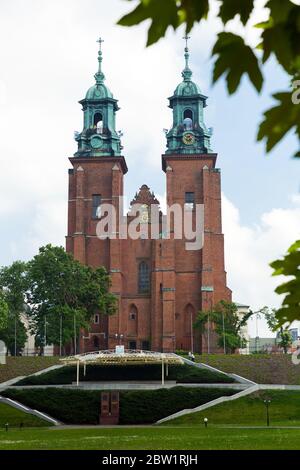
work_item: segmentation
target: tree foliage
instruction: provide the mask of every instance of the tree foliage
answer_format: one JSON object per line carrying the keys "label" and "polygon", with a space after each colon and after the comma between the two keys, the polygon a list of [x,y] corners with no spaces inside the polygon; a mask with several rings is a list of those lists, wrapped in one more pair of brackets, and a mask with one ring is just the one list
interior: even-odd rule
{"label": "tree foliage", "polygon": [[300,319],[300,240],[298,240],[289,248],[287,253],[283,259],[279,259],[271,263],[270,265],[273,269],[273,276],[287,276],[289,280],[283,283],[276,288],[276,293],[284,296],[281,308],[277,310],[276,315],[279,327],[287,323],[291,323],[292,321]]}
{"label": "tree foliage", "polygon": [[1,331],[7,327],[8,319],[8,315],[9,311],[7,303],[4,296],[3,292],[0,289],[0,334],[1,336]]}
{"label": "tree foliage", "polygon": [[31,324],[32,330],[36,337],[37,345],[60,344],[60,334],[63,344],[69,342],[77,336],[81,328],[88,328],[90,320],[95,313],[109,315],[115,312],[115,296],[109,292],[110,279],[105,269],[101,267],[96,269],[83,265],[61,247],[55,247],[49,245],[40,248],[39,252],[28,265],[28,273],[29,287],[27,295],[27,300],[30,310]]}
{"label": "tree foliage", "polygon": [[[268,11],[268,17],[265,21],[255,25],[261,32],[259,44],[253,48],[246,44],[242,36],[225,31],[225,25],[238,15],[242,27],[247,25],[254,8],[254,0],[219,0],[218,18],[223,22],[224,30],[218,34],[216,42],[212,50],[212,55],[215,59],[213,74],[213,84],[223,75],[226,80],[228,92],[232,94],[236,92],[244,76],[248,77],[255,89],[260,92],[264,82],[262,70],[264,65],[270,58],[274,58],[290,79],[290,88],[273,95],[276,103],[273,107],[265,111],[263,120],[258,128],[257,141],[264,141],[267,153],[271,151],[287,134],[293,132],[300,140],[300,99],[294,100],[293,87],[300,87],[300,6],[289,0],[266,0],[265,5]],[[167,28],[172,27],[175,31],[180,25],[184,25],[188,34],[195,24],[207,19],[210,9],[209,0],[144,0],[140,0],[135,9],[120,19],[118,24],[125,26],[132,26],[147,20],[152,20],[148,33],[147,47],[166,35]],[[286,295],[281,309],[277,313],[280,324],[300,318],[300,297],[299,278],[300,266],[299,241],[289,249],[287,257],[270,264],[275,270],[275,274],[292,275],[293,279],[279,286],[275,292]],[[300,148],[295,152],[294,157],[300,157]]]}
{"label": "tree foliage", "polygon": [[24,314],[25,306],[25,296],[28,288],[27,267],[28,269],[27,263],[21,261],[17,261],[8,266],[0,269],[0,289],[2,290],[4,298],[8,308],[8,313],[6,326],[2,329],[0,327],[0,337],[6,344],[11,354],[18,354],[25,344],[27,339],[26,329],[20,315]]}
{"label": "tree foliage", "polygon": [[[226,79],[228,92],[232,95],[240,85],[242,77],[247,75],[250,81],[257,91],[261,91],[264,80],[262,72],[263,65],[274,55],[278,63],[290,77],[292,81],[299,77],[300,61],[300,7],[289,0],[270,0],[265,2],[269,12],[268,20],[255,25],[261,32],[261,38],[259,44],[254,49],[247,45],[243,37],[239,35],[224,31],[218,34],[216,42],[212,50],[212,54],[215,58],[213,77],[213,83],[224,75]],[[163,6],[161,0],[140,0],[135,9],[121,18],[117,24],[124,26],[134,26],[146,20],[152,20],[148,32],[147,46],[152,45],[165,35],[170,26],[175,30],[183,24],[188,34],[195,24],[207,19],[210,9],[209,0],[164,0]],[[265,112],[265,117],[259,128],[258,139],[266,141],[266,151],[269,152],[282,138],[289,131],[293,130],[300,139],[299,111],[291,100],[291,91],[283,92],[273,96],[280,101],[279,110],[277,105]],[[225,27],[229,21],[238,16],[242,25],[246,26],[254,9],[254,0],[219,0],[220,6],[218,16]],[[300,156],[300,150],[295,155]]]}
{"label": "tree foliage", "polygon": [[288,325],[286,321],[284,325],[280,323],[279,318],[278,311],[275,309],[270,309],[267,307],[265,307],[260,310],[260,312],[264,317],[270,330],[274,332],[278,331],[278,340],[277,344],[282,348],[286,354],[288,350],[292,343],[292,337],[290,332],[288,329],[289,323]]}
{"label": "tree foliage", "polygon": [[204,334],[208,326],[208,322],[213,322],[215,326],[215,330],[218,335],[218,345],[221,349],[225,348],[226,353],[233,353],[238,348],[245,347],[246,341],[241,332],[242,328],[252,313],[251,311],[241,318],[238,312],[237,304],[222,300],[214,306],[211,311],[200,311],[197,316],[196,320],[194,324],[194,328],[199,330],[201,334]]}

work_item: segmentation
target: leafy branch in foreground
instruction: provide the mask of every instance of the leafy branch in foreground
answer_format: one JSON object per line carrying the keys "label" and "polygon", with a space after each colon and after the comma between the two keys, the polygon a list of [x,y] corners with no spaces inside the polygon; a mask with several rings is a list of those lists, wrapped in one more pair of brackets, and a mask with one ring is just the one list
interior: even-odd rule
{"label": "leafy branch in foreground", "polygon": [[275,291],[277,293],[285,296],[282,303],[282,307],[276,312],[276,316],[279,322],[279,326],[281,326],[288,322],[289,323],[300,318],[300,240],[298,240],[289,248],[287,253],[283,259],[274,261],[269,265],[274,269],[273,276],[283,275],[288,277],[291,279],[277,287]]}
{"label": "leafy branch in foreground", "polygon": [[[260,93],[264,80],[261,67],[273,56],[286,73],[291,77],[291,82],[295,81],[299,75],[300,65],[300,7],[289,0],[268,0],[265,5],[269,13],[268,19],[254,26],[262,31],[260,41],[255,49],[246,44],[242,36],[224,31],[219,34],[212,50],[212,57],[216,56],[213,73],[213,84],[223,75],[226,80],[228,92],[231,94],[237,91],[243,77],[247,76],[256,90]],[[153,44],[166,35],[167,28],[172,27],[175,31],[179,26],[184,25],[187,33],[191,31],[194,25],[208,18],[212,7],[207,0],[146,0],[139,0],[138,6],[119,20],[118,24],[124,26],[134,26],[146,20],[152,20],[148,31],[147,47]],[[258,134],[258,140],[264,140],[266,144],[266,153],[270,152],[289,130],[294,130],[300,140],[299,111],[293,108],[300,108],[291,102],[291,89],[274,96],[281,104],[265,112],[265,120],[261,123]],[[254,0],[220,0],[218,15],[224,26],[238,15],[242,26],[246,26],[254,10]],[[300,156],[300,148],[294,155]],[[261,57],[256,54],[260,49]]]}
{"label": "leafy branch in foreground", "polygon": [[[285,137],[288,132],[294,132],[299,142],[300,136],[300,6],[289,0],[269,0],[264,3],[268,13],[266,20],[254,26],[262,33],[258,44],[254,49],[246,44],[242,36],[225,31],[225,27],[228,22],[238,16],[242,27],[247,25],[254,10],[254,0],[219,0],[219,9],[217,16],[224,25],[224,31],[218,34],[217,39],[212,50],[212,55],[215,59],[213,74],[213,84],[224,75],[228,91],[231,95],[236,92],[244,76],[247,76],[251,83],[257,91],[261,92],[264,81],[262,70],[264,64],[271,58],[275,59],[277,63],[286,73],[290,79],[291,87],[273,95],[278,104],[264,112],[264,118],[259,127],[257,141],[264,141],[267,154]],[[148,33],[147,47],[166,35],[167,28],[171,27],[175,30],[181,25],[185,26],[186,33],[189,33],[195,24],[207,19],[211,9],[211,5],[208,0],[143,0],[139,0],[137,7],[132,11],[119,20],[118,24],[125,26],[134,26],[146,20],[152,20]],[[282,308],[276,313],[281,323],[295,319],[300,319],[299,297],[300,287],[299,273],[300,269],[300,256],[297,252],[297,243],[290,248],[288,256],[283,261],[276,261],[271,265],[277,272],[279,264],[283,263],[286,269],[282,268],[281,274],[288,275],[287,263],[294,266],[294,279],[277,287],[276,292],[286,294]],[[300,157],[300,146],[293,156]],[[296,100],[292,99],[295,93],[299,96]],[[298,91],[293,91],[293,87],[297,87]]]}

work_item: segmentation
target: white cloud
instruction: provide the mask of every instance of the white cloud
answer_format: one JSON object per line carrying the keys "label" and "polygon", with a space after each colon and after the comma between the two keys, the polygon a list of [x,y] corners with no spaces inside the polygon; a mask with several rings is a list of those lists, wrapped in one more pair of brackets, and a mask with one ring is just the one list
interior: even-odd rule
{"label": "white cloud", "polygon": [[[241,224],[239,211],[237,207],[223,195],[223,231],[225,235],[225,253],[226,267],[228,274],[228,285],[233,291],[234,300],[243,303],[250,305],[252,309],[256,310],[266,305],[270,307],[276,307],[280,305],[281,297],[274,293],[274,289],[280,282],[280,278],[271,277],[272,271],[268,263],[283,256],[292,242],[299,238],[300,230],[300,201],[298,197],[292,197],[295,203],[295,207],[289,208],[275,208],[261,215],[260,219],[254,227]],[[266,333],[265,323],[261,323],[262,332]],[[251,333],[255,335],[253,325]]]}
{"label": "white cloud", "polygon": [[[96,39],[100,34],[105,38],[103,66],[108,85],[119,102],[121,108],[117,117],[117,126],[124,131],[124,150],[131,173],[136,175],[137,185],[128,191],[130,197],[144,182],[139,180],[139,165],[149,168],[152,174],[160,172],[160,155],[166,146],[162,129],[171,125],[171,112],[167,100],[181,79],[180,73],[183,67],[183,54],[182,31],[168,31],[167,39],[148,49],[144,49],[146,24],[133,28],[121,28],[114,25],[119,17],[131,8],[128,2],[117,0],[25,0],[1,0],[0,41],[5,46],[0,49],[1,74],[0,79],[0,157],[1,161],[0,182],[0,265],[9,263],[18,258],[27,259],[35,254],[39,246],[46,243],[63,244],[66,231],[67,171],[70,165],[68,159],[75,151],[73,131],[82,129],[82,113],[78,102],[94,81],[93,76],[97,66],[97,48]],[[289,245],[299,234],[299,195],[291,197],[291,209],[273,209],[263,215],[256,226],[241,225],[237,208],[224,197],[223,212],[229,284],[236,300],[248,303],[254,308],[267,304],[276,305],[279,300],[273,292],[276,280],[270,278],[269,262],[284,253]],[[199,68],[206,64],[216,35],[222,28],[214,13],[209,21],[193,31],[191,42],[191,61],[195,79],[205,93],[208,86],[206,70]],[[263,20],[263,0],[256,0],[257,8],[252,18],[253,23]],[[258,32],[249,29],[246,33],[246,40],[255,46]],[[228,24],[228,29],[240,32],[237,19]],[[163,195],[164,188],[160,187],[158,192]]]}

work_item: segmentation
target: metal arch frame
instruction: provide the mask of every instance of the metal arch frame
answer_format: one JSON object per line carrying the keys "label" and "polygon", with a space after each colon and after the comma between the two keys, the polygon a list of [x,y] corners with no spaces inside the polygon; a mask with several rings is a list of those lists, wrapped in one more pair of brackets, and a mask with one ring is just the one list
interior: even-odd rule
{"label": "metal arch frame", "polygon": [[184,363],[183,359],[173,353],[165,353],[140,350],[124,350],[124,353],[116,353],[114,349],[103,350],[92,352],[88,352],[61,359],[59,360],[67,365],[77,365],[76,383],[79,387],[79,378],[80,364],[83,364],[84,368],[84,377],[86,374],[86,366],[88,363],[93,364],[116,365],[115,364],[125,365],[140,364],[161,364],[162,368],[162,385],[165,385],[165,363],[166,365],[166,375],[168,375],[168,364],[182,364]]}

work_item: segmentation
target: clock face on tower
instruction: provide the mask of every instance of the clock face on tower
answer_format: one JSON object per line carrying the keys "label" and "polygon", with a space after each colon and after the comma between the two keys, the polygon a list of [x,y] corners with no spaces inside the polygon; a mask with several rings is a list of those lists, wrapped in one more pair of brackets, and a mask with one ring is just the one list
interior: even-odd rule
{"label": "clock face on tower", "polygon": [[96,149],[101,148],[102,144],[102,140],[100,136],[94,136],[91,140],[91,144],[92,148]]}
{"label": "clock face on tower", "polygon": [[191,145],[195,143],[195,136],[191,133],[185,133],[182,140],[185,145]]}

